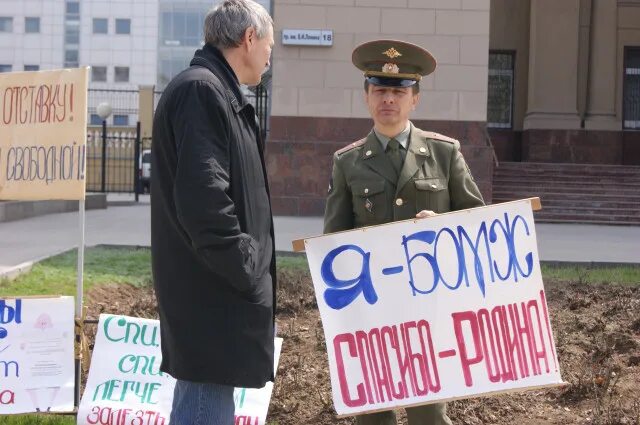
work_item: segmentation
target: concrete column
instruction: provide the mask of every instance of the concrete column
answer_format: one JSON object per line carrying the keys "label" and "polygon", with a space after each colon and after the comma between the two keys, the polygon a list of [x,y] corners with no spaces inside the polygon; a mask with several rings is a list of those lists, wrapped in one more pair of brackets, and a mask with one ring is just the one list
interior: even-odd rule
{"label": "concrete column", "polygon": [[141,125],[141,138],[150,138],[152,135],[152,131],[154,108],[154,85],[146,86],[141,85],[139,88],[139,106],[138,110],[139,114],[139,118]]}
{"label": "concrete column", "polygon": [[524,122],[524,129],[580,129],[580,119],[577,107],[578,89],[579,13],[579,0],[531,0],[528,99],[527,111]]}
{"label": "concrete column", "polygon": [[617,2],[606,0],[593,0],[593,8],[589,81],[589,88],[585,124],[585,128],[599,130],[619,130],[621,125],[616,116],[616,81],[618,74],[616,70],[617,34]]}

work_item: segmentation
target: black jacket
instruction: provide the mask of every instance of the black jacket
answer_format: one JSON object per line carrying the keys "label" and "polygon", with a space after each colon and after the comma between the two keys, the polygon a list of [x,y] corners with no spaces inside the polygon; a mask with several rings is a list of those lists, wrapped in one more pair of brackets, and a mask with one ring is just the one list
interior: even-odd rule
{"label": "black jacket", "polygon": [[203,49],[196,52],[190,67],[174,78],[164,91],[156,110],[153,127],[151,198],[152,267],[160,319],[163,357],[161,369],[178,379],[244,387],[260,387],[273,378],[275,287],[275,252],[269,192],[261,140],[254,108],[241,93],[236,76],[219,50],[206,44]]}

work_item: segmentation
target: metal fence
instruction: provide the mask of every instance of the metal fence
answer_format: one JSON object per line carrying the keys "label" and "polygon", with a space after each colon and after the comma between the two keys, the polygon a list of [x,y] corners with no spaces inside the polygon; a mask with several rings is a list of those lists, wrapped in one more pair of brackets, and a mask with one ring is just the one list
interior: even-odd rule
{"label": "metal fence", "polygon": [[88,105],[89,123],[93,125],[101,125],[101,120],[98,116],[96,108],[101,103],[106,102],[112,107],[112,115],[107,119],[108,123],[112,125],[125,126],[130,125],[134,126],[139,119],[138,115],[139,103],[139,88],[131,88],[129,89],[120,89],[116,90],[110,89],[88,89]]}
{"label": "metal fence", "polygon": [[142,152],[150,147],[150,140],[141,140],[139,126],[134,129],[126,129],[108,130],[93,128],[88,131],[87,138],[87,191],[96,192],[110,192],[141,193],[143,188],[140,182],[140,175],[142,166],[141,161]]}

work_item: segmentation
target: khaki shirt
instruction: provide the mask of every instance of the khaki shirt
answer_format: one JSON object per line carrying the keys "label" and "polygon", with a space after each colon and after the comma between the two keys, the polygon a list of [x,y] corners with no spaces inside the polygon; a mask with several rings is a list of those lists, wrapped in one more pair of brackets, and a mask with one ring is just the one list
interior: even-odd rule
{"label": "khaki shirt", "polygon": [[436,133],[423,131],[411,124],[409,144],[401,173],[397,176],[378,139],[373,131],[367,137],[334,153],[332,175],[324,218],[324,232],[328,233],[412,218],[421,210],[430,210],[440,213],[481,206],[485,203],[460,151],[460,145],[458,141]]}

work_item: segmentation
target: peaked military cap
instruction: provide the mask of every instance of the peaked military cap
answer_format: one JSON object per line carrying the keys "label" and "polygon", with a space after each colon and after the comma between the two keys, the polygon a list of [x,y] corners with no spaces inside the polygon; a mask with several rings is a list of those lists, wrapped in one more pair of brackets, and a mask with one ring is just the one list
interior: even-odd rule
{"label": "peaked military cap", "polygon": [[356,47],[352,54],[352,62],[358,69],[362,70],[367,81],[372,84],[380,86],[401,87],[408,87],[413,85],[423,77],[433,72],[436,67],[436,60],[428,51],[414,44],[402,41],[382,39],[364,43]]}

